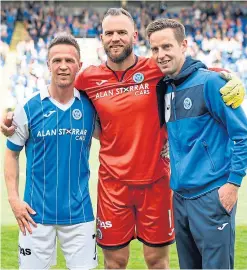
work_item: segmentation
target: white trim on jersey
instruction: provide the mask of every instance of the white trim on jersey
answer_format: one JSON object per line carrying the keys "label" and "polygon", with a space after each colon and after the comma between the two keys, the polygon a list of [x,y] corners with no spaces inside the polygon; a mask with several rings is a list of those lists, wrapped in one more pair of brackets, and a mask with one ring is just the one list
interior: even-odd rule
{"label": "white trim on jersey", "polygon": [[[49,87],[49,85],[47,85],[47,86],[40,90],[40,94],[41,100],[46,99],[44,98],[49,98],[51,97],[48,89]],[[75,87],[73,90],[73,93],[74,97],[79,98],[77,99],[81,100],[80,93]]]}
{"label": "white trim on jersey", "polygon": [[[56,169],[57,173],[56,171],[57,175],[56,188],[56,223],[57,223],[58,207],[58,190],[59,180],[58,182],[59,178],[59,170],[58,172],[59,164],[59,157],[58,148],[59,150],[58,143],[58,131],[56,133],[57,149],[56,154],[57,152],[57,171]],[[58,130],[58,110],[58,109],[56,106],[56,126]]]}
{"label": "white trim on jersey", "polygon": [[168,211],[169,223],[169,227],[172,228],[172,213],[170,208]]}
{"label": "white trim on jersey", "polygon": [[54,98],[50,97],[49,96],[50,101],[57,107],[61,110],[64,111],[65,111],[71,107],[72,107],[73,104],[75,100],[74,96],[69,102],[65,103],[67,104],[62,104],[55,100]]}
{"label": "white trim on jersey", "polygon": [[[85,156],[84,150],[83,152],[84,144],[83,140],[81,140],[80,158],[79,162],[79,166],[78,170],[79,168],[78,181],[78,186],[81,197],[82,198],[83,198],[82,193],[80,186],[80,180],[81,164],[81,160],[82,152]],[[84,222],[86,220],[85,217],[85,213],[83,203],[82,204],[82,213],[84,218]],[[84,112],[84,108],[82,100],[80,100],[81,102],[81,107],[83,116],[85,115]],[[82,128],[84,131],[84,116],[82,119],[83,122],[82,123]]]}
{"label": "white trim on jersey", "polygon": [[[71,224],[71,204],[70,197],[71,191],[70,193],[71,183],[71,158],[72,146],[71,148],[72,142],[72,134],[70,134],[70,143],[69,158],[69,205],[70,221]],[[70,129],[72,129],[72,112],[70,107]]]}
{"label": "white trim on jersey", "polygon": [[[97,116],[95,113],[92,124],[92,130],[91,128],[92,131],[90,135],[91,139],[93,135],[95,129],[100,128],[101,131],[101,127],[97,125],[96,127],[96,116]],[[88,146],[87,152],[88,150],[88,155],[89,153],[90,147],[90,143]]]}
{"label": "white trim on jersey", "polygon": [[[33,206],[33,199],[32,201],[33,197],[34,183],[34,168],[33,163],[32,164],[32,181],[31,196],[30,201],[31,199],[31,203],[30,204],[32,208]],[[29,107],[29,103],[27,103],[27,107],[29,116],[29,119],[31,119],[30,109]],[[30,134],[33,139],[34,143],[36,143],[35,136],[33,136],[32,131],[33,130],[30,130]],[[35,148],[34,146],[32,150],[34,154],[34,157],[32,162],[34,162],[36,154],[35,149]],[[31,121],[30,124],[31,126]]]}
{"label": "white trim on jersey", "polygon": [[74,97],[79,98],[77,99],[81,100],[80,92],[75,88],[74,89]]}
{"label": "white trim on jersey", "polygon": [[[92,138],[94,131],[95,128],[97,128],[96,125],[96,115],[95,113],[92,124],[92,130],[91,128],[92,131],[90,135],[91,139]],[[87,155],[89,155],[90,148],[90,144],[88,144],[87,151]],[[88,184],[87,188],[89,193],[90,193],[89,186]],[[88,158],[88,162],[89,163],[89,160]],[[90,165],[88,164],[88,166]]]}
{"label": "white trim on jersey", "polygon": [[[44,221],[44,217],[45,201],[45,192],[46,184],[45,186],[46,182],[46,172],[45,161],[46,151],[45,138],[46,137],[42,136],[44,149],[43,154],[43,160],[44,176],[44,181],[43,198],[43,203],[42,220],[42,224]],[[44,117],[44,113],[44,112],[42,100],[41,99],[41,103],[42,113]],[[45,130],[44,118],[43,116],[42,120],[43,130]]]}

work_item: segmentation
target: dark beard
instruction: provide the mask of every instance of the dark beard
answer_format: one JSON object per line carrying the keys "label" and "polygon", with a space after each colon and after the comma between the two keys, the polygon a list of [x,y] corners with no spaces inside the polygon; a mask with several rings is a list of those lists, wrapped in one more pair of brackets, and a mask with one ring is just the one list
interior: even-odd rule
{"label": "dark beard", "polygon": [[110,54],[110,49],[106,48],[106,46],[104,46],[104,49],[107,56],[111,61],[117,64],[121,63],[132,53],[133,49],[132,45],[128,45],[128,46],[124,48],[123,52],[118,56],[117,57],[113,57],[111,53]]}

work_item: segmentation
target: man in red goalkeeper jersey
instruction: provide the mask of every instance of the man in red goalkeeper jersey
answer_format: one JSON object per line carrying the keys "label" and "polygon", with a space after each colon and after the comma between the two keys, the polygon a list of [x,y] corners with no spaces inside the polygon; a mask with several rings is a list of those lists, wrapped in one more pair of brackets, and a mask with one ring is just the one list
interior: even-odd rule
{"label": "man in red goalkeeper jersey", "polygon": [[163,159],[160,154],[163,145],[168,138],[164,128],[160,127],[157,105],[156,86],[163,75],[153,60],[135,56],[133,52],[133,47],[137,39],[137,33],[134,28],[134,23],[130,14],[125,9],[108,9],[102,23],[103,33],[101,37],[104,48],[107,55],[107,62],[99,66],[91,66],[78,75],[75,85],[77,89],[85,91],[95,106],[99,117],[102,131],[100,138],[101,145],[99,158],[100,162],[98,190],[97,223],[97,241],[99,246],[103,248],[105,267],[118,269],[127,267],[129,255],[129,244],[131,240],[137,237],[143,244],[144,257],[149,269],[163,269],[169,267],[169,245],[174,242],[174,230],[172,208],[172,194],[169,188],[169,163],[167,159]]}
{"label": "man in red goalkeeper jersey", "polygon": [[110,9],[105,16],[102,24],[103,28],[102,42],[108,58],[106,63],[99,66],[91,66],[77,76],[75,87],[86,92],[96,109],[99,117],[102,131],[100,138],[101,145],[99,158],[100,162],[98,192],[97,221],[97,242],[103,249],[106,268],[126,268],[129,256],[129,242],[136,237],[143,243],[145,260],[149,268],[169,268],[169,245],[174,242],[174,231],[172,209],[172,194],[169,188],[169,161],[160,156],[161,149],[167,139],[167,135],[164,129],[160,127],[157,107],[156,86],[162,75],[159,69],[153,60],[135,56],[133,52],[133,45],[137,39],[137,33],[134,29],[134,23],[129,13],[122,9]]}

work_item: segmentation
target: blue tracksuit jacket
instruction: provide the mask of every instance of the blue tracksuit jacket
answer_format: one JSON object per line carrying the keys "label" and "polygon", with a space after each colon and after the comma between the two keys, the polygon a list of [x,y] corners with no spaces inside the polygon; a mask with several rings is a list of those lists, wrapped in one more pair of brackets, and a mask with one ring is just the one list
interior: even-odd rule
{"label": "blue tracksuit jacket", "polygon": [[173,79],[167,77],[160,81],[157,88],[158,101],[161,124],[162,125],[165,120],[168,133],[170,149],[171,175],[170,185],[173,190],[186,198],[194,198],[221,186],[227,182],[240,186],[242,180],[246,173],[247,163],[247,119],[245,114],[241,107],[234,109],[225,105],[220,94],[219,90],[226,82],[220,78],[218,73],[207,70],[205,64],[187,57],[180,73]]}

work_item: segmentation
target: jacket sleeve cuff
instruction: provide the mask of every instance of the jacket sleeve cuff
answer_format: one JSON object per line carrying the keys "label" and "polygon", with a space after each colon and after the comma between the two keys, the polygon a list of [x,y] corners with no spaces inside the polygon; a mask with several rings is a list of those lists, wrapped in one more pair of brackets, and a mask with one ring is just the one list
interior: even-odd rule
{"label": "jacket sleeve cuff", "polygon": [[231,183],[240,187],[241,185],[242,180],[244,176],[237,174],[233,172],[230,173],[230,174],[227,182],[230,183]]}

